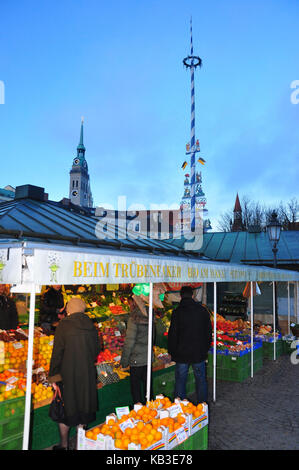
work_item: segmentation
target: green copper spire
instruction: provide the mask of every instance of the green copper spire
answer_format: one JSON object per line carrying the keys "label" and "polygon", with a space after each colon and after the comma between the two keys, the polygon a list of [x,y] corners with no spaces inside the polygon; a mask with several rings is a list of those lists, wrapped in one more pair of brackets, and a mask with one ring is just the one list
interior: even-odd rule
{"label": "green copper spire", "polygon": [[79,143],[77,147],[77,152],[78,154],[82,152],[83,152],[84,155],[85,151],[85,148],[83,142],[83,124],[84,120],[82,116],[81,121],[81,126],[80,135],[80,139]]}

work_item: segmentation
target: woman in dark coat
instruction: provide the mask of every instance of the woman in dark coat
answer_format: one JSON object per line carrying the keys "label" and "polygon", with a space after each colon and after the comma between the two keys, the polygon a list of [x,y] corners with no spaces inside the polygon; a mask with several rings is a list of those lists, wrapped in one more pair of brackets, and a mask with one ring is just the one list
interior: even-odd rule
{"label": "woman in dark coat", "polygon": [[90,319],[85,313],[86,305],[83,300],[76,298],[72,298],[68,303],[66,307],[67,317],[61,320],[56,329],[49,373],[49,380],[55,390],[58,385],[62,391],[65,413],[65,418],[63,423],[59,423],[59,428],[61,441],[59,446],[54,446],[55,450],[60,449],[66,449],[68,446],[68,440],[69,428],[73,426],[84,425],[95,420],[97,407],[97,379],[95,363],[97,356],[100,351],[100,344],[97,330]]}

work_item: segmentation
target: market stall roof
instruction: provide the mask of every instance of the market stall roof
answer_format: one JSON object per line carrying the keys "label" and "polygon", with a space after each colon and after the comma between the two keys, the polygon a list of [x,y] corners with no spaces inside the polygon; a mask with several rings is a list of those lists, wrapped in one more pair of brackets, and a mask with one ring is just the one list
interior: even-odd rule
{"label": "market stall roof", "polygon": [[[272,247],[266,232],[249,232],[228,232],[204,233],[203,238],[203,244],[200,250],[201,254],[214,261],[240,263],[255,265],[273,266],[273,256]],[[277,261],[278,266],[283,268],[298,269],[299,265],[299,231],[281,231],[280,240],[278,244]],[[175,246],[179,247],[183,244],[181,240],[175,240],[171,243]]]}
{"label": "market stall roof", "polygon": [[[96,247],[122,249],[137,251],[182,254],[187,257],[188,252],[184,251],[179,247],[170,244],[166,241],[155,239],[136,238],[136,235],[128,237],[128,231],[117,226],[107,223],[106,228],[106,238],[98,238],[96,234],[96,228],[99,218],[91,215],[83,209],[74,207],[70,208],[64,207],[63,204],[52,201],[42,201],[25,198],[2,203],[0,205],[0,240],[7,239],[38,241],[53,244],[75,245],[85,247]],[[193,252],[191,256],[195,256]]]}
{"label": "market stall roof", "polygon": [[118,236],[122,239],[114,239],[111,235],[115,227],[107,225],[107,236],[104,240],[97,238],[95,229],[99,219],[81,210],[71,210],[55,202],[24,198],[0,204],[0,282],[28,284],[93,284],[149,282],[211,282],[273,280],[287,281],[292,280],[299,280],[299,273],[257,266],[249,266],[232,263],[225,263],[202,258],[194,251],[187,252],[180,247],[166,241],[128,237],[126,231],[122,234],[119,228]]}

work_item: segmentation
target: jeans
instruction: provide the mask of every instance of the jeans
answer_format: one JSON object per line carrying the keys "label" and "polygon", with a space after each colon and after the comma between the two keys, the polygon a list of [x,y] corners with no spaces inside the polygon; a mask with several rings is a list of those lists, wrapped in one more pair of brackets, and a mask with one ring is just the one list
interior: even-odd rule
{"label": "jeans", "polygon": [[207,402],[208,396],[208,390],[206,376],[206,366],[205,361],[198,363],[187,364],[183,363],[176,363],[175,372],[175,388],[174,397],[177,397],[181,399],[186,399],[186,386],[189,368],[190,364],[192,366],[194,374],[196,387],[196,391],[197,399],[198,403]]}

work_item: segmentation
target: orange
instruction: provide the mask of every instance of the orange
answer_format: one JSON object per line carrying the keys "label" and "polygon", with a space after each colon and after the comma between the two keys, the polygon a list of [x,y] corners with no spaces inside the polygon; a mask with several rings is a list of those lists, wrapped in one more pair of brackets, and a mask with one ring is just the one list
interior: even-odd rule
{"label": "orange", "polygon": [[123,446],[122,439],[116,439],[115,442],[115,446],[116,448],[123,449]]}
{"label": "orange", "polygon": [[115,420],[113,419],[109,419],[107,423],[109,426],[113,426],[115,424]]}
{"label": "orange", "polygon": [[152,425],[154,429],[155,428],[159,427],[159,419],[154,418],[152,421]]}
{"label": "orange", "polygon": [[198,404],[197,406],[197,410],[201,411],[202,413],[203,409],[203,405],[202,404]]}
{"label": "orange", "polygon": [[144,423],[141,421],[139,421],[136,426],[137,430],[140,431],[144,428]]}
{"label": "orange", "polygon": [[122,438],[121,440],[123,448],[127,450],[128,446],[130,442],[129,438]]}
{"label": "orange", "polygon": [[139,439],[137,435],[133,437],[133,433],[131,437],[131,442],[134,444],[139,444]]}
{"label": "orange", "polygon": [[116,440],[119,439],[121,439],[123,436],[122,430],[121,432],[120,430],[116,432],[115,435]]}
{"label": "orange", "polygon": [[140,439],[141,449],[143,449],[143,450],[147,448],[148,447],[148,443],[147,439],[143,438],[144,439]]}
{"label": "orange", "polygon": [[125,429],[124,434],[125,436],[130,437],[132,433],[132,428],[129,427]]}
{"label": "orange", "polygon": [[119,432],[119,425],[118,424],[114,424],[111,429],[113,431],[111,432],[117,433],[118,430]]}
{"label": "orange", "polygon": [[156,442],[162,439],[162,433],[158,431],[156,431],[154,437],[154,442]]}
{"label": "orange", "polygon": [[185,417],[180,414],[177,416],[177,422],[181,424],[185,423],[186,419],[185,421]]}
{"label": "orange", "polygon": [[154,440],[154,436],[152,434],[148,434],[147,439],[147,440],[149,444],[150,446]]}
{"label": "orange", "polygon": [[148,434],[153,428],[152,425],[149,423],[145,425],[145,430]]}
{"label": "orange", "polygon": [[85,435],[86,435],[86,438],[95,440],[93,432],[90,430],[91,431],[87,431]]}

